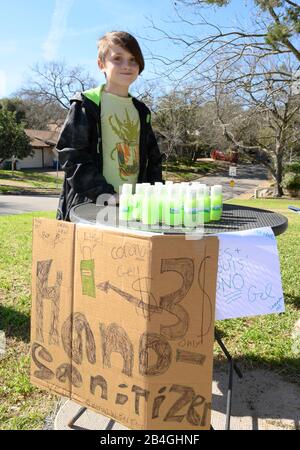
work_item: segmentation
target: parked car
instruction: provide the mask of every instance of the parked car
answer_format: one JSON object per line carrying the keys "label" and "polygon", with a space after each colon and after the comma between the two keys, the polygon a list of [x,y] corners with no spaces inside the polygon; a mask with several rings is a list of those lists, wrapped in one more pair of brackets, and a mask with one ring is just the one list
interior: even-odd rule
{"label": "parked car", "polygon": [[236,163],[238,162],[238,151],[231,151],[227,153],[222,152],[221,150],[216,149],[212,151],[210,155],[212,159],[216,160],[220,160]]}

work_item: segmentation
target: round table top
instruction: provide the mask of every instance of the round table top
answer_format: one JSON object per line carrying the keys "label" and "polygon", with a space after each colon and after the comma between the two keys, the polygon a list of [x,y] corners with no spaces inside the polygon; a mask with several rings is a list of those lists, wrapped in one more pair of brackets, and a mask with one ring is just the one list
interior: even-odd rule
{"label": "round table top", "polygon": [[[282,233],[288,228],[288,219],[284,216],[273,211],[224,203],[221,220],[204,224],[204,233],[205,235],[246,230],[267,227],[271,227],[275,236]],[[73,207],[70,214],[70,218],[73,223],[80,223],[93,225],[97,224],[96,219],[99,212],[103,211],[103,206],[92,203],[85,203]],[[165,227],[157,226],[153,227],[143,226],[139,223],[136,229],[153,232],[167,234],[181,234],[185,233],[189,230],[185,228]],[[117,228],[119,226],[118,215],[118,210],[117,210],[114,224]],[[134,226],[130,225],[129,229],[134,230]],[[109,209],[115,207],[105,207]]]}

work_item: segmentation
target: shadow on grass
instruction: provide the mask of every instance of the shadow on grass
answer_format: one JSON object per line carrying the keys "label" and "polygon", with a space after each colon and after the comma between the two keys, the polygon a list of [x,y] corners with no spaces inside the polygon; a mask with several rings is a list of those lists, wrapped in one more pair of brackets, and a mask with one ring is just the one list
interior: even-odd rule
{"label": "shadow on grass", "polygon": [[0,304],[0,330],[4,331],[6,337],[12,337],[25,342],[29,342],[30,338],[30,316],[18,311],[11,307],[7,307]]}
{"label": "shadow on grass", "polygon": [[[27,170],[29,171],[15,171],[13,176],[10,171],[6,173],[1,172],[0,175],[0,179],[3,179],[15,181],[21,181],[28,182],[43,183],[43,182],[47,183],[51,182],[52,183],[56,181],[56,175],[55,177],[56,171],[53,176],[48,175],[44,175],[39,172],[35,171],[34,172]],[[59,182],[62,183],[62,180],[59,179]]]}
{"label": "shadow on grass", "polygon": [[185,168],[178,168],[180,167],[169,165],[171,166],[163,166],[163,170],[166,170],[166,168],[168,172],[174,172],[178,174],[183,173],[190,173],[198,175],[198,174],[202,175],[209,174],[207,173],[213,170],[210,168],[197,167]]}
{"label": "shadow on grass", "polygon": [[284,298],[286,302],[292,305],[297,309],[300,309],[300,296],[296,296],[284,293]]}

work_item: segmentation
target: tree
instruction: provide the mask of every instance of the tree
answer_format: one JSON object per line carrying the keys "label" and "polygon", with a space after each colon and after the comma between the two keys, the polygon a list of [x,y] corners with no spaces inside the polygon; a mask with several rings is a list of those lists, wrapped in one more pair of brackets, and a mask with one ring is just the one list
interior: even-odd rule
{"label": "tree", "polygon": [[[159,133],[162,138],[162,142],[161,146],[166,155],[166,160],[183,157],[189,162],[195,162],[200,156],[209,156],[211,150],[218,148],[224,150],[228,150],[228,140],[217,122],[218,117],[214,101],[206,101],[199,93],[199,88],[191,85],[187,85],[182,89],[173,90],[158,97],[153,105],[153,109],[152,122],[155,130]],[[226,111],[226,115],[233,115],[235,111],[241,112],[242,107],[233,101],[228,103]],[[233,128],[238,129],[239,124]]]}
{"label": "tree", "polygon": [[182,134],[183,125],[178,108],[179,100],[174,92],[162,96],[157,100],[155,110],[155,115],[152,121],[157,132],[159,132],[163,139],[163,152],[165,155],[166,169],[171,158],[175,156],[179,145],[183,143]]}
{"label": "tree", "polygon": [[[266,65],[266,61],[263,63],[253,60],[252,76],[238,78],[236,70],[233,78],[232,73],[220,72],[218,81],[214,79],[215,93],[215,100],[217,107],[218,120],[227,138],[238,148],[247,152],[252,151],[261,162],[268,167],[276,183],[275,196],[279,196],[283,194],[282,186],[283,166],[289,157],[291,145],[296,144],[299,139],[299,130],[296,125],[300,109],[300,102],[298,96],[293,94],[293,86],[285,80],[282,74],[292,72],[288,66],[275,67]],[[234,96],[242,101],[245,111],[236,116],[224,114],[224,103],[229,96]],[[231,128],[231,123],[238,120],[244,123],[244,128],[248,128],[250,122],[254,120],[256,125],[256,132],[249,135],[238,136]],[[263,66],[257,71],[257,65]]]}
{"label": "tree", "polygon": [[[300,5],[291,0],[248,0],[248,3],[254,4],[257,9],[259,20],[256,21],[257,31],[247,31],[238,29],[230,31],[222,32],[221,27],[213,26],[218,32],[205,37],[202,42],[205,46],[216,45],[220,49],[224,48],[224,42],[226,42],[226,46],[239,47],[239,54],[242,47],[245,49],[250,47],[254,50],[264,51],[266,54],[281,54],[292,53],[297,60],[300,61],[300,50],[294,41],[297,36],[300,32]],[[196,8],[198,10],[202,8],[215,6],[220,7],[228,6],[232,0],[176,0],[175,5],[179,3]]]}
{"label": "tree", "polygon": [[59,106],[64,109],[69,109],[70,105],[69,100],[77,91],[83,91],[95,86],[96,82],[81,66],[69,67],[64,63],[62,62],[51,61],[42,65],[37,64],[32,68],[33,78],[28,82],[29,86],[21,89],[16,93],[22,98],[45,106],[54,105]]}
{"label": "tree", "polygon": [[65,118],[66,110],[55,104],[48,104],[46,105],[40,101],[23,99],[18,97],[13,97],[11,98],[6,98],[0,99],[0,107],[11,112],[14,112],[18,123],[23,123],[24,127],[27,128],[43,130],[49,130],[48,126],[50,123],[60,125]]}
{"label": "tree", "polygon": [[49,124],[55,124],[60,127],[66,116],[66,110],[57,104],[45,104],[41,101],[35,100],[25,99],[23,100],[25,107],[25,115],[24,124],[26,128],[44,130],[49,130]]}
{"label": "tree", "polygon": [[29,137],[25,134],[24,130],[23,125],[17,122],[15,113],[2,109],[0,109],[0,163],[9,158],[18,159],[16,158],[22,159],[27,156],[33,156],[33,151],[30,145],[30,141]]}
{"label": "tree", "polygon": [[16,97],[14,98],[4,98],[0,100],[0,109],[4,109],[8,111],[13,112],[15,113],[15,117],[17,122],[20,123],[25,121],[26,112],[26,108],[23,101]]}
{"label": "tree", "polygon": [[[190,78],[206,89],[207,100],[215,100],[218,119],[215,123],[219,123],[224,134],[228,141],[249,153],[259,154],[260,158],[269,168],[276,182],[276,195],[282,195],[281,181],[283,165],[286,158],[287,148],[300,137],[293,125],[298,109],[296,83],[300,83],[299,63],[300,59],[299,38],[300,28],[300,7],[296,2],[288,0],[248,0],[248,4],[254,5],[257,15],[251,26],[247,25],[247,30],[237,26],[224,28],[205,19],[205,12],[212,7],[223,7],[229,4],[231,0],[177,0],[174,4],[178,16],[181,22],[197,31],[189,34],[172,35],[160,29],[153,24],[153,28],[175,44],[183,46],[184,52],[182,57],[175,60],[164,58],[167,69],[162,75],[179,84],[184,79],[186,83]],[[260,120],[257,134],[252,132],[251,143],[241,136],[242,130],[246,131],[244,124],[250,120]],[[232,117],[224,115],[224,106],[234,98],[234,104],[240,103],[242,110]],[[184,18],[178,8],[179,5],[191,6],[195,17],[201,17],[199,21]],[[163,59],[153,54],[154,59]]]}

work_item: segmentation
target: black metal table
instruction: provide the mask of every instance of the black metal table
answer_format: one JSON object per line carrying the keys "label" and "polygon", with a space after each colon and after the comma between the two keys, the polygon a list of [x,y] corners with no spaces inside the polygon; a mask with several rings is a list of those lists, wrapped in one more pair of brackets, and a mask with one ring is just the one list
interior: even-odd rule
{"label": "black metal table", "polygon": [[[271,227],[275,236],[282,234],[288,228],[288,220],[284,215],[267,210],[224,203],[221,220],[216,222],[211,222],[204,224],[204,228],[200,228],[204,235],[208,235],[268,227]],[[80,223],[92,225],[97,225],[97,216],[103,209],[103,205],[98,205],[91,203],[85,203],[73,207],[70,213],[70,218],[73,223]],[[242,378],[242,374],[227,349],[217,331],[215,329],[215,338],[225,355],[229,365],[229,374],[227,395],[226,416],[226,423],[225,428],[230,430],[231,403],[232,399],[233,371],[235,371],[239,378]],[[166,228],[158,226],[154,227],[142,226],[139,223],[139,230],[163,233],[166,234],[184,234],[187,230],[183,228],[170,227]],[[71,428],[78,419],[86,409],[85,407],[81,407],[78,412],[68,424]],[[114,210],[115,206],[106,207],[108,212],[115,212],[115,220],[114,225],[119,227],[118,210]],[[111,429],[115,422],[111,418],[106,429]],[[134,230],[134,226],[128,228]]]}
{"label": "black metal table", "polygon": [[[210,222],[204,225],[204,233],[205,235],[254,229],[265,227],[271,227],[276,236],[282,233],[288,228],[288,219],[283,215],[267,210],[224,203],[221,220],[217,222]],[[73,207],[70,214],[71,221],[75,223],[83,223],[92,225],[96,225],[96,218],[99,212],[103,210],[103,206],[90,203],[85,203]],[[183,233],[187,230],[183,228],[170,227],[168,228],[160,227],[154,227],[150,228],[139,224],[139,229],[145,231],[169,233]],[[116,226],[119,226],[118,213],[116,215]]]}

